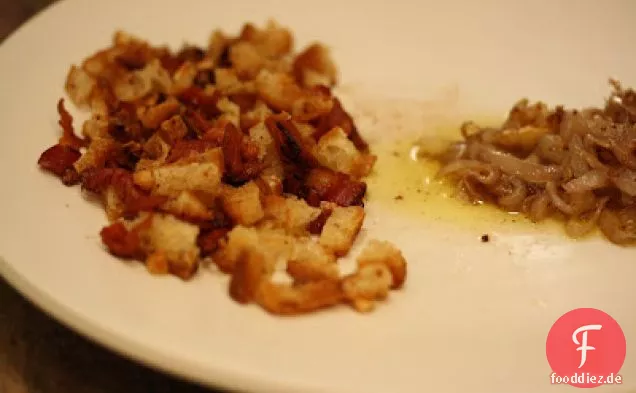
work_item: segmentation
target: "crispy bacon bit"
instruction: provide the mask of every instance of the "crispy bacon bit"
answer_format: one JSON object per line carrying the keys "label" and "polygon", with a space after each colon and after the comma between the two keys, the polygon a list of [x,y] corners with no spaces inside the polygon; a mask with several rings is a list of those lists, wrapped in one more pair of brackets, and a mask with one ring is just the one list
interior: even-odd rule
{"label": "crispy bacon bit", "polygon": [[81,178],[77,171],[76,171],[74,167],[69,167],[71,168],[67,168],[61,178],[63,184],[67,186],[73,186],[80,183]]}
{"label": "crispy bacon bit", "polygon": [[174,74],[174,72],[182,65],[182,60],[168,51],[167,51],[159,56],[159,60],[163,68],[167,70],[170,75]]}
{"label": "crispy bacon bit", "polygon": [[203,134],[201,139],[215,144],[215,146],[221,146],[223,142],[225,131],[225,127],[221,128],[217,127],[210,128]]}
{"label": "crispy bacon bit", "polygon": [[209,149],[216,147],[220,145],[213,141],[203,140],[181,140],[176,143],[171,149],[167,159],[166,158],[166,163],[173,163],[183,158],[187,157],[193,153],[202,153]]}
{"label": "crispy bacon bit", "polygon": [[332,202],[344,207],[349,206],[358,206],[363,205],[363,199],[366,193],[366,185],[364,182],[356,181],[345,174],[336,172],[323,168],[313,169],[309,174],[307,178],[306,184],[308,196],[308,203],[312,204],[315,206],[321,201],[325,201]]}
{"label": "crispy bacon bit", "polygon": [[238,185],[248,181],[258,175],[263,170],[263,164],[256,160],[247,160],[243,154],[244,134],[231,123],[227,123],[225,129],[223,143],[223,150],[225,169],[225,178],[227,182],[234,185]]}
{"label": "crispy bacon bit", "polygon": [[124,258],[135,258],[141,252],[139,235],[137,231],[128,231],[122,222],[117,222],[103,228],[100,232],[100,234],[102,241],[113,255]]}
{"label": "crispy bacon bit", "polygon": [[212,118],[220,114],[217,104],[220,98],[220,94],[216,91],[211,95],[206,95],[201,87],[191,86],[178,96],[179,100],[192,108],[197,108],[201,113],[209,118]]}
{"label": "crispy bacon bit", "polygon": [[142,251],[141,246],[140,232],[148,229],[152,223],[152,216],[150,215],[138,224],[133,229],[128,230],[122,222],[116,222],[104,228],[100,231],[100,236],[104,244],[113,255],[124,258],[141,258]]}
{"label": "crispy bacon bit", "polygon": [[58,144],[68,146],[78,150],[82,147],[86,146],[86,143],[87,142],[75,135],[72,122],[73,122],[73,118],[64,107],[64,99],[60,98],[57,105],[57,109],[59,114],[59,119],[58,123],[63,131],[63,135],[59,138]]}
{"label": "crispy bacon bit", "polygon": [[257,97],[255,94],[250,94],[244,93],[242,94],[234,94],[229,97],[231,101],[235,103],[240,107],[240,112],[244,112],[248,111],[254,107]]}
{"label": "crispy bacon bit", "polygon": [[315,219],[309,224],[309,232],[312,234],[318,235],[321,233],[324,226],[327,220],[332,214],[332,209],[323,209],[319,216]]}
{"label": "crispy bacon bit", "polygon": [[202,49],[195,46],[189,45],[185,45],[177,54],[177,58],[182,62],[190,61],[195,63],[200,61],[205,57],[205,53]]}
{"label": "crispy bacon bit", "polygon": [[136,116],[134,107],[127,103],[120,103],[113,113],[109,116],[108,133],[112,138],[121,143],[126,143],[132,140],[141,140],[143,136],[143,128],[140,121]]}
{"label": "crispy bacon bit", "polygon": [[230,229],[224,228],[220,228],[218,229],[214,229],[207,231],[202,231],[199,235],[197,240],[197,244],[201,251],[201,256],[208,256],[213,254],[218,248],[219,240],[223,239],[229,230]]}
{"label": "crispy bacon bit", "polygon": [[269,132],[275,143],[274,143],[281,156],[285,158],[292,163],[300,166],[304,168],[319,167],[320,165],[311,152],[310,148],[306,144],[301,134],[291,120],[291,118],[287,113],[282,113],[278,115],[272,115],[265,120],[265,124]]}
{"label": "crispy bacon bit", "polygon": [[212,126],[211,122],[210,122],[203,117],[199,111],[188,108],[183,115],[183,119],[186,124],[195,138],[206,133]]}
{"label": "crispy bacon bit", "polygon": [[149,195],[140,190],[134,183],[131,173],[121,168],[103,168],[101,169],[91,169],[87,170],[82,173],[82,188],[88,191],[98,194],[103,194],[109,186],[113,187],[117,195],[122,202],[125,208],[124,212],[126,216],[133,216],[139,212],[144,211],[152,211],[167,201],[167,197]]}
{"label": "crispy bacon bit", "polygon": [[73,168],[73,164],[80,158],[81,154],[77,149],[67,145],[56,144],[42,153],[38,161],[39,166],[43,169],[50,172],[59,177],[63,177],[68,169]]}
{"label": "crispy bacon bit", "polygon": [[135,142],[131,142],[118,147],[112,154],[109,160],[109,166],[119,167],[130,171],[134,170],[137,163],[140,159],[143,150],[141,145]]}

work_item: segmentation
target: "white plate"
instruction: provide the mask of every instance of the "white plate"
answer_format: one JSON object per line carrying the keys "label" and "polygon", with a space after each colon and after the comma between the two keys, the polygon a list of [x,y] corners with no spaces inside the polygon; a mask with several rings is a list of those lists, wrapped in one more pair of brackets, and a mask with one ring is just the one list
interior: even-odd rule
{"label": "white plate", "polygon": [[[245,20],[261,24],[270,16],[293,29],[300,45],[316,39],[330,44],[347,88],[346,100],[375,147],[383,140],[410,131],[429,131],[437,115],[468,113],[502,116],[512,103],[523,96],[571,105],[601,104],[608,91],[607,78],[612,76],[636,86],[636,56],[634,50],[636,3],[631,1],[440,2],[436,1],[249,1],[65,0],[33,19],[0,47],[0,146],[2,190],[0,200],[0,273],[29,298],[63,322],[111,348],[143,362],[202,383],[257,392],[507,392],[572,391],[569,386],[549,386],[550,369],[545,357],[545,338],[552,323],[565,312],[578,307],[599,307],[621,323],[628,345],[622,385],[602,387],[599,391],[625,392],[636,389],[636,308],[636,267],[634,250],[615,247],[598,237],[575,244],[559,232],[485,221],[466,225],[438,216],[413,214],[371,197],[364,235],[391,239],[403,249],[410,266],[407,286],[370,315],[359,315],[345,307],[300,318],[276,318],[255,307],[241,307],[227,298],[227,278],[205,271],[187,284],[171,277],[158,279],[148,275],[140,264],[124,264],[102,251],[97,233],[106,222],[102,210],[84,201],[77,188],[64,188],[56,178],[40,173],[35,162],[41,152],[58,138],[55,108],[68,66],[107,44],[114,29],[121,28],[160,44],[203,43],[217,26],[235,34]],[[406,100],[381,107],[375,126],[368,112],[390,97]],[[478,237],[485,228],[494,240],[488,244],[479,243]]]}

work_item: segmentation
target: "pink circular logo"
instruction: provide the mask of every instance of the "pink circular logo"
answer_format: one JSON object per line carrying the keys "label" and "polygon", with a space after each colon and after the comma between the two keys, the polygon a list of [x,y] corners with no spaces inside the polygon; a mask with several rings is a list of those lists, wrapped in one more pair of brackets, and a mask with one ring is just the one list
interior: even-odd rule
{"label": "pink circular logo", "polygon": [[605,312],[591,308],[579,308],[566,313],[557,320],[549,331],[546,344],[546,355],[553,372],[551,376],[551,383],[562,383],[581,388],[589,388],[607,384],[622,384],[622,377],[618,374],[624,362],[626,354],[626,342],[624,334],[617,321]]}

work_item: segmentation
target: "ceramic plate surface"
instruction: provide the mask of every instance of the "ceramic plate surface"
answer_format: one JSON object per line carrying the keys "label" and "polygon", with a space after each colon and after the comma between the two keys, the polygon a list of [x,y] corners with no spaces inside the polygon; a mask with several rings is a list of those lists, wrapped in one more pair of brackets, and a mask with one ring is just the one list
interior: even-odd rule
{"label": "ceramic plate surface", "polygon": [[[570,106],[601,105],[609,92],[609,76],[636,87],[636,56],[634,49],[636,3],[631,1],[465,1],[282,1],[264,0],[201,1],[113,0],[107,1],[65,0],[36,16],[0,46],[0,179],[0,273],[35,303],[76,330],[121,353],[158,368],[208,385],[257,392],[403,392],[567,392],[572,387],[550,385],[550,368],[545,355],[546,334],[558,317],[577,307],[595,307],[607,312],[620,323],[627,339],[627,357],[621,371],[623,384],[597,388],[607,392],[627,392],[636,390],[636,271],[635,250],[613,246],[597,235],[575,243],[553,225],[537,227],[512,220],[490,210],[433,202],[436,198],[411,192],[415,188],[427,189],[428,176],[408,176],[420,170],[381,155],[392,146],[407,146],[400,141],[458,124],[468,116],[501,119],[514,102],[523,97]],[[150,276],[142,265],[121,262],[103,251],[98,234],[106,219],[101,209],[85,201],[77,188],[62,187],[58,180],[39,171],[36,162],[42,150],[54,143],[59,133],[55,109],[69,66],[108,44],[115,29],[123,29],[157,44],[205,43],[213,29],[221,28],[234,35],[247,20],[262,25],[270,17],[294,30],[297,48],[317,39],[329,45],[340,70],[340,94],[380,158],[370,184],[368,214],[359,245],[371,236],[391,240],[402,249],[410,265],[407,286],[367,316],[344,307],[299,318],[276,318],[253,306],[239,306],[227,296],[227,277],[205,270],[190,282]],[[391,193],[406,195],[402,206],[393,200]],[[488,244],[478,240],[485,232],[492,238]]]}

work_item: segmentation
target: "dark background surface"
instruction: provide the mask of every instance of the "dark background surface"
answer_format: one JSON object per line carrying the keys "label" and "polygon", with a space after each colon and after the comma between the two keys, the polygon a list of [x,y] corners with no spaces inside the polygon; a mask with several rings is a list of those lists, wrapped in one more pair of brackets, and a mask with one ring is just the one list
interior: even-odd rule
{"label": "dark background surface", "polygon": [[[0,278],[0,393],[152,393],[156,392],[205,393],[210,391],[158,373],[118,356],[83,338],[61,325],[33,306]],[[0,42],[4,41],[7,36],[34,14],[53,2],[52,0],[0,0]]]}

